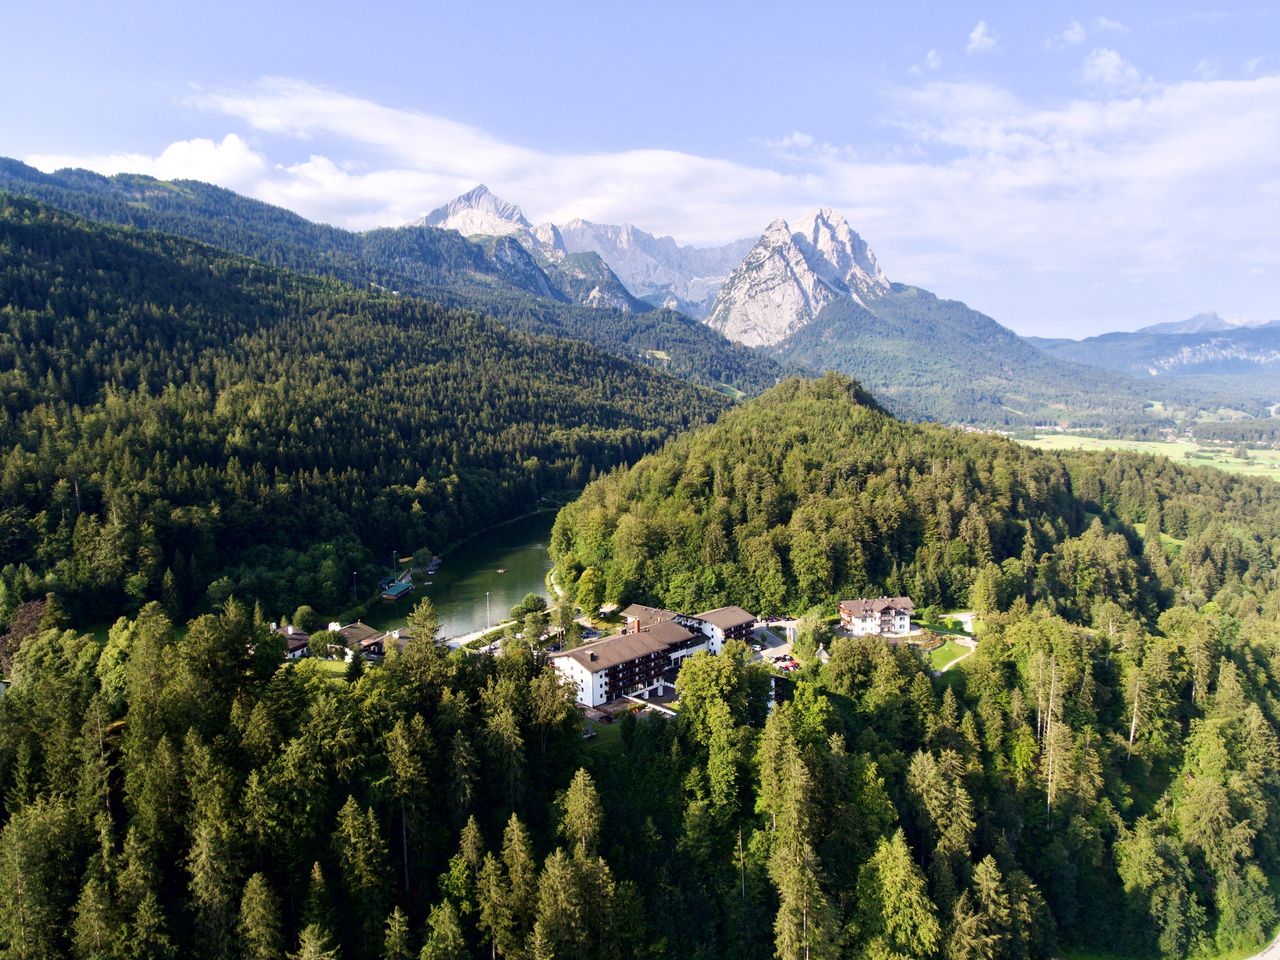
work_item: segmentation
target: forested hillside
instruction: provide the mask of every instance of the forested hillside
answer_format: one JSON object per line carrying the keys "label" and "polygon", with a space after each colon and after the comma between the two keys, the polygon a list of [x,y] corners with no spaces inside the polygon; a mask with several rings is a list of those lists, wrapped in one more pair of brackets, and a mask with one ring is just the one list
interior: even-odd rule
{"label": "forested hillside", "polygon": [[[624,359],[655,363],[673,374],[709,386],[725,385],[752,395],[774,384],[783,372],[776,361],[727,340],[698,321],[666,309],[656,314],[566,303],[529,254],[510,237],[491,241],[487,248],[450,231],[424,226],[385,228],[357,233],[311,222],[291,212],[211,185],[192,181],[169,182],[138,175],[103,176],[80,169],[47,174],[14,160],[0,158],[0,188],[96,221],[160,231],[192,239],[278,267],[339,279],[360,287],[371,286],[482,312],[516,329],[581,339]],[[567,274],[556,279],[571,286],[575,281]]]}
{"label": "forested hillside", "polygon": [[[562,584],[593,571],[607,597],[693,610],[733,602],[767,613],[831,613],[838,598],[907,592],[919,607],[970,604],[985,617],[978,652],[940,686],[911,651],[873,638],[830,638],[828,664],[812,663],[796,685],[793,703],[773,713],[761,732],[749,722],[732,683],[680,718],[702,736],[685,783],[683,830],[706,829],[690,847],[734,865],[740,825],[779,896],[773,928],[780,957],[801,957],[794,938],[806,939],[812,956],[957,958],[1054,956],[1053,942],[1137,957],[1213,956],[1263,943],[1280,917],[1270,880],[1280,875],[1280,738],[1280,594],[1275,561],[1280,545],[1280,487],[1136,455],[1040,455],[997,438],[896,422],[876,409],[854,383],[830,375],[820,381],[790,381],[634,465],[595,482],[557,520],[552,546]],[[733,892],[732,866],[705,873],[703,882]]]}
{"label": "forested hillside", "polygon": [[338,608],[352,592],[354,570],[365,593],[374,586],[368,558],[446,546],[451,538],[528,509],[541,495],[584,484],[592,473],[633,459],[679,430],[713,417],[725,404],[718,396],[602,353],[583,343],[521,334],[469,312],[293,275],[177,238],[97,226],[28,201],[0,197],[0,443],[5,455],[0,477],[0,620],[23,599],[53,591],[82,618],[112,617],[160,598],[174,617],[234,593],[286,607],[290,599]]}

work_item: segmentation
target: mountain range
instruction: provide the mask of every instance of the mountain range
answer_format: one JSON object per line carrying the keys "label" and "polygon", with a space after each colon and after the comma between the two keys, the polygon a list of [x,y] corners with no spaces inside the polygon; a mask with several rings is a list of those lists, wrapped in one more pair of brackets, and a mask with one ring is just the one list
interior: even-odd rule
{"label": "mountain range", "polygon": [[[1125,363],[1085,342],[1027,340],[966,305],[889,279],[869,245],[836,210],[821,209],[793,222],[774,220],[758,238],[707,248],[682,246],[629,225],[532,223],[517,206],[480,185],[405,226],[354,232],[327,226],[208,184],[66,170],[47,175],[15,160],[0,160],[0,190],[25,195],[91,219],[178,234],[271,264],[484,313],[525,332],[582,339],[623,359],[657,366],[672,374],[734,395],[759,393],[790,372],[837,371],[858,378],[899,416],[1004,428],[1046,425],[1143,431],[1225,407],[1261,416],[1274,401],[1274,385],[1249,378],[1151,377],[1146,359]],[[1197,341],[1161,367],[1187,374],[1222,373],[1242,364],[1265,368],[1280,352],[1266,353],[1269,329],[1209,331],[1225,321],[1198,318],[1200,333],[1123,335],[1169,343],[1173,337],[1255,337],[1248,347]]]}
{"label": "mountain range", "polygon": [[1079,340],[1039,338],[1027,338],[1028,342],[1050,356],[1147,379],[1162,379],[1209,375],[1243,380],[1280,374],[1280,321],[1253,325],[1229,322],[1210,310],[1184,321],[1152,325],[1133,332],[1114,332]]}
{"label": "mountain range", "polygon": [[[987,316],[919,289],[891,283],[869,245],[836,210],[820,209],[793,223],[778,218],[756,239],[701,252],[626,226],[597,225],[578,220],[561,227],[548,223],[534,226],[517,207],[480,186],[429,213],[422,224],[465,233],[475,243],[490,244],[496,238],[511,238],[531,254],[549,277],[577,245],[587,246],[624,285],[631,279],[633,295],[653,295],[657,286],[669,302],[688,303],[676,290],[711,301],[705,325],[733,342],[754,348],[787,368],[819,372],[831,369],[859,378],[896,413],[911,417],[1003,427],[1047,423],[1095,426],[1121,419],[1130,424],[1149,423],[1146,389],[1128,377],[1050,358]],[[742,250],[746,252],[721,281],[717,274]]]}
{"label": "mountain range", "polygon": [[664,308],[623,309],[577,303],[561,291],[575,283],[572,268],[561,271],[553,280],[513,229],[494,231],[498,211],[518,226],[523,216],[514,216],[495,198],[487,201],[496,216],[473,221],[494,232],[470,242],[456,231],[422,223],[355,232],[313,222],[287,210],[199,181],[166,181],[126,173],[109,177],[83,170],[62,170],[48,175],[17,160],[0,158],[0,192],[27,197],[93,220],[145,230],[155,230],[200,241],[228,251],[303,273],[332,277],[354,285],[412,295],[494,317],[507,325],[530,333],[580,339],[624,359],[659,367],[676,376],[732,394],[754,394],[776,383],[788,371],[774,359],[730,341],[692,317]]}
{"label": "mountain range", "polygon": [[512,279],[519,277],[518,285],[542,296],[556,296],[588,306],[640,311],[652,309],[652,305],[635,297],[597,252],[586,250],[571,252],[567,249],[559,229],[550,222],[535,226],[527,220],[518,206],[495,196],[485,185],[481,184],[428,214],[417,226],[454,231],[481,245]]}

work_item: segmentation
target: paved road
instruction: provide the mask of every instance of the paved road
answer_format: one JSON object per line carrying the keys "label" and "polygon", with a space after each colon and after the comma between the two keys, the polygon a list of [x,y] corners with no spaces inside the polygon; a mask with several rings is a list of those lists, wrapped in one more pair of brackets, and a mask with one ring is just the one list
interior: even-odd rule
{"label": "paved road", "polygon": [[444,639],[444,644],[453,649],[459,648],[493,630],[498,629],[505,629],[506,625],[515,621],[505,621],[490,627],[459,636]]}
{"label": "paved road", "polygon": [[1280,937],[1277,937],[1265,950],[1248,960],[1280,960]]}

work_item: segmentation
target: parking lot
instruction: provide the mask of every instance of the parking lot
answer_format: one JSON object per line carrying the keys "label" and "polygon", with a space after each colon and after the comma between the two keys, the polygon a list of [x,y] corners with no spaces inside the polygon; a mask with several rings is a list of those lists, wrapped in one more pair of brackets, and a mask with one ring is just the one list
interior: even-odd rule
{"label": "parking lot", "polygon": [[795,662],[791,657],[791,643],[769,626],[756,626],[752,632],[752,649],[756,651],[757,657],[771,666],[786,670],[786,664]]}

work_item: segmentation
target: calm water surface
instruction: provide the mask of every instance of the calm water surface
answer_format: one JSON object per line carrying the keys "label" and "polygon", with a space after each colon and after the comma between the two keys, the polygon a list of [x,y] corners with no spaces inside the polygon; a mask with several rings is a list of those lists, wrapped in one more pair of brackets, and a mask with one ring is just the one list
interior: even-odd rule
{"label": "calm water surface", "polygon": [[[404,599],[375,609],[366,620],[370,625],[386,629],[402,624],[406,615],[424,594],[432,599],[440,616],[442,638],[460,636],[506,620],[510,609],[531,592],[547,597],[545,577],[551,566],[547,548],[556,512],[546,511],[481,533],[448,552],[436,574],[416,579],[418,584]],[[488,596],[488,614],[486,610],[486,592]]]}

